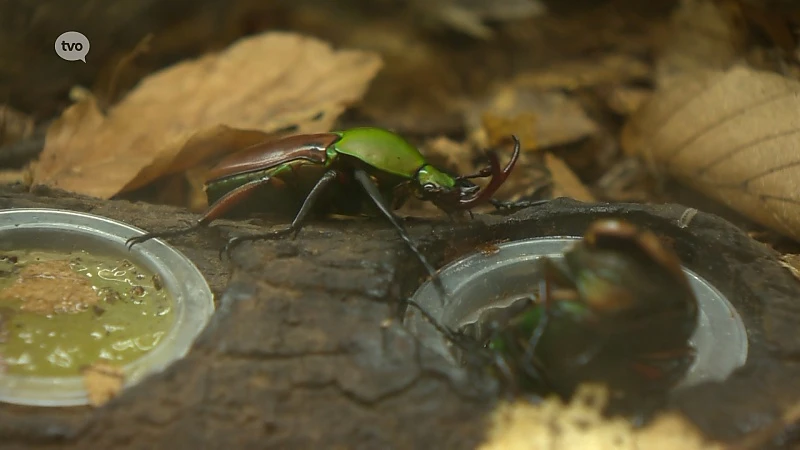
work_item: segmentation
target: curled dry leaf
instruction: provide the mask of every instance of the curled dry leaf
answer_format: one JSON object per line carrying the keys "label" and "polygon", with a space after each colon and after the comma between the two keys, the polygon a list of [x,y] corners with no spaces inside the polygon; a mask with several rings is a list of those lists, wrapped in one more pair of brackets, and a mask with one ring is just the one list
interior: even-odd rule
{"label": "curled dry leaf", "polygon": [[207,160],[261,141],[272,133],[293,125],[298,133],[328,131],[336,118],[349,105],[359,100],[383,63],[375,53],[352,50],[334,50],[328,43],[296,34],[275,32],[244,39],[222,52],[179,64],[150,76],[104,116],[100,111],[94,98],[88,97],[67,109],[48,131],[45,146],[34,172],[34,185],[46,185],[96,197],[105,198],[143,186],[164,175],[181,171]]}
{"label": "curled dry leaf", "polygon": [[545,164],[551,175],[553,190],[553,197],[568,197],[579,201],[588,202],[592,202],[596,201],[595,197],[591,193],[563,160],[549,153],[545,154]]}
{"label": "curled dry leaf", "polygon": [[125,378],[121,369],[106,363],[96,363],[86,367],[82,370],[84,385],[87,391],[90,404],[96,407],[101,406],[113,398],[119,393],[123,386]]}
{"label": "curled dry leaf", "polygon": [[537,405],[525,401],[512,404],[503,403],[494,411],[487,439],[478,450],[584,449],[601,450],[624,450],[629,449],[668,450],[723,449],[722,445],[706,440],[692,424],[676,414],[666,414],[658,417],[646,427],[639,428],[622,418],[604,418],[602,411],[608,399],[608,392],[600,386],[586,385],[580,388],[568,405],[553,397]]}
{"label": "curled dry leaf", "polygon": [[627,152],[642,155],[648,162],[651,170],[668,174],[760,223],[794,239],[800,240],[800,82],[773,73],[758,71],[744,67],[736,67],[728,71],[696,74],[671,87],[660,90],[629,122],[623,131],[622,143]]}

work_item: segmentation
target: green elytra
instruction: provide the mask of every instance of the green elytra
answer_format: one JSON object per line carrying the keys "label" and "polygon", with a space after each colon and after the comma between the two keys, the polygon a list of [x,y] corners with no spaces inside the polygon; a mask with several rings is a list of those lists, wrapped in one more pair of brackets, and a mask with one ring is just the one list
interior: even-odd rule
{"label": "green elytra", "polygon": [[417,148],[413,146],[400,136],[380,128],[357,128],[344,132],[333,132],[342,138],[333,147],[336,152],[349,155],[360,159],[375,169],[410,179],[415,178],[421,186],[429,183],[445,188],[453,188],[456,183],[456,179],[429,164]]}
{"label": "green elytra", "polygon": [[333,167],[340,163],[340,155],[345,155],[362,161],[371,175],[390,189],[403,182],[415,181],[418,186],[428,186],[431,191],[453,190],[457,182],[456,178],[443,172],[427,162],[419,150],[397,134],[379,128],[364,127],[343,131],[334,131],[323,135],[334,135],[339,137],[324,150],[324,158],[310,159],[299,155],[276,166],[263,167],[219,177],[208,181],[206,189],[211,204],[226,193],[248,182],[268,176],[274,178],[290,177],[299,166],[318,166],[321,170]]}

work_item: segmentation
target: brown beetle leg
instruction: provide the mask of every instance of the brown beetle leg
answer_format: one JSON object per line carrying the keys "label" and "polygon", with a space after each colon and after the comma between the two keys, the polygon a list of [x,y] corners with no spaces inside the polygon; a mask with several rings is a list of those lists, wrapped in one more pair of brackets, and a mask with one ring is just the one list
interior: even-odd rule
{"label": "brown beetle leg", "polygon": [[297,234],[302,228],[306,219],[317,201],[328,185],[335,181],[339,174],[336,170],[327,170],[314,186],[304,201],[298,213],[290,225],[285,228],[267,233],[243,236],[239,236],[231,238],[220,252],[220,258],[224,252],[229,258],[231,252],[234,247],[242,242],[247,241],[273,239],[282,237],[288,234],[294,234],[293,238],[296,238]]}
{"label": "brown beetle leg", "polygon": [[129,251],[136,243],[141,243],[154,238],[159,238],[175,236],[185,234],[207,225],[211,222],[219,218],[228,212],[236,205],[243,201],[253,193],[259,187],[270,182],[271,178],[266,176],[246,183],[227,193],[212,204],[196,222],[190,226],[178,229],[146,234],[128,239],[125,244]]}

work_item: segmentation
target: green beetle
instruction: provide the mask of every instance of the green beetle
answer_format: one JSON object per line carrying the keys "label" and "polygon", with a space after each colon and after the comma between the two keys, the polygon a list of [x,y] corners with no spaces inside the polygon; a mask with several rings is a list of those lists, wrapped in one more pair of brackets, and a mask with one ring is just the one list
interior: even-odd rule
{"label": "green beetle", "polygon": [[[342,131],[292,136],[257,144],[224,159],[211,170],[206,180],[206,191],[210,206],[193,225],[181,229],[147,234],[128,239],[128,247],[154,238],[180,235],[204,226],[228,213],[235,206],[267,186],[283,185],[289,189],[284,194],[303,197],[299,211],[290,225],[282,229],[263,234],[235,237],[229,240],[224,251],[243,241],[276,238],[299,232],[312,211],[352,215],[369,212],[369,205],[387,218],[435,280],[435,271],[414,243],[392,210],[400,207],[409,194],[433,203],[448,214],[468,210],[482,202],[488,201],[509,175],[519,157],[520,143],[513,135],[514,151],[508,164],[502,169],[495,151],[487,151],[490,165],[473,175],[453,176],[429,164],[419,150],[397,134],[379,128],[365,127]],[[491,180],[483,190],[468,179],[490,176]]]}
{"label": "green beetle", "polygon": [[519,298],[507,306],[487,308],[476,321],[453,332],[438,324],[426,313],[422,313],[442,332],[465,352],[491,366],[507,388],[517,394],[555,392],[567,398],[578,384],[587,381],[598,381],[623,390],[665,391],[680,379],[694,359],[694,351],[688,342],[699,321],[697,300],[676,254],[665,248],[653,233],[616,219],[605,219],[594,222],[587,230],[583,239],[566,251],[562,260],[543,258],[539,261],[541,273],[537,292]]}

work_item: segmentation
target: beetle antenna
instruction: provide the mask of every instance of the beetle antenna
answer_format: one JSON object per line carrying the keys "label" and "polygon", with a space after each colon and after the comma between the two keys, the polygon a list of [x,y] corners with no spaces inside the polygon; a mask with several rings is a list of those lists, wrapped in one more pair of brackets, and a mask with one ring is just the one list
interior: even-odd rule
{"label": "beetle antenna", "polygon": [[142,243],[155,238],[171,237],[189,233],[205,225],[199,221],[195,221],[194,223],[185,227],[172,230],[168,230],[160,232],[150,233],[132,237],[125,242],[125,246],[130,250],[135,244]]}

